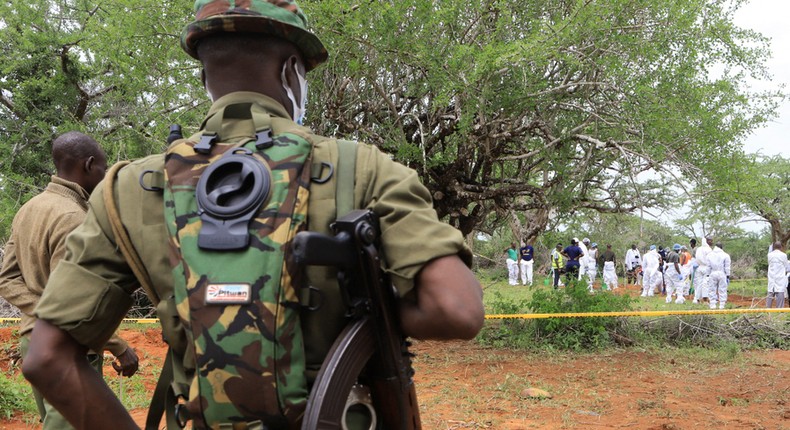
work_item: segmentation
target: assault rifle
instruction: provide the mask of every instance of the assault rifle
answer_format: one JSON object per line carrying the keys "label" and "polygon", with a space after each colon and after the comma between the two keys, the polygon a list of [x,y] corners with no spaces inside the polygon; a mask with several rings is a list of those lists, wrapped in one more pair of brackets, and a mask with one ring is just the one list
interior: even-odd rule
{"label": "assault rifle", "polygon": [[[377,216],[372,211],[354,210],[337,220],[332,226],[335,236],[329,236],[313,232],[302,232],[297,234],[292,245],[297,264],[331,266],[338,267],[338,278],[350,321],[335,342],[324,361],[310,394],[302,427],[306,430],[324,430],[345,428],[345,411],[355,403],[367,406],[370,414],[370,428],[417,430],[421,428],[408,343],[401,331],[396,304],[396,294],[388,276],[381,269],[377,246],[380,234]],[[361,393],[353,392],[360,387],[364,388]]]}

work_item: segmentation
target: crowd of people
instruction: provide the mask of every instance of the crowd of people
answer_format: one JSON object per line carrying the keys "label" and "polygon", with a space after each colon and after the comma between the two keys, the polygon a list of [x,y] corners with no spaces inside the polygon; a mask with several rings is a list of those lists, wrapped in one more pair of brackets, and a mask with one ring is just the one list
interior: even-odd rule
{"label": "crowd of people", "polygon": [[[721,242],[714,243],[713,237],[707,236],[698,247],[696,239],[690,239],[688,246],[677,243],[670,247],[651,245],[643,255],[634,243],[626,252],[623,264],[626,285],[638,285],[641,289],[640,297],[664,296],[666,303],[684,304],[688,298],[695,304],[707,303],[710,309],[724,309],[728,299],[728,290],[732,269],[731,258]],[[571,282],[577,282],[584,279],[590,292],[593,292],[598,272],[602,271],[601,291],[618,289],[619,280],[616,270],[617,259],[611,244],[607,244],[605,251],[599,253],[598,244],[587,238],[580,240],[573,238],[568,246],[558,243],[550,253],[550,271],[555,289]],[[781,243],[776,241],[768,252],[768,292],[765,307],[784,307],[790,275],[790,263]],[[508,273],[510,285],[518,285],[520,273],[522,285],[532,285],[534,257],[534,248],[528,243],[519,249],[514,242],[508,250]]]}

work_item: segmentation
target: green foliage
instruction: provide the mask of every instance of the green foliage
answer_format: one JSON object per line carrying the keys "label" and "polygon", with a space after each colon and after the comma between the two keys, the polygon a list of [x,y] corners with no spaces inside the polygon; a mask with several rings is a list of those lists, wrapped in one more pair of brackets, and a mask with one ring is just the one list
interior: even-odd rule
{"label": "green foliage", "polygon": [[19,374],[15,375],[6,373],[0,373],[0,417],[6,420],[21,412],[26,415],[33,415],[37,414],[37,409],[32,394],[32,390],[29,384]]}
{"label": "green foliage", "polygon": [[490,309],[490,313],[495,314],[501,314],[505,315],[520,314],[526,311],[530,302],[527,299],[507,298],[500,292],[494,292],[494,298],[488,301],[488,306]]}
{"label": "green foliage", "polygon": [[758,156],[741,157],[736,164],[728,166],[726,170],[711,178],[709,189],[713,189],[715,200],[714,208],[722,208],[729,213],[751,215],[766,222],[771,227],[772,241],[778,241],[786,246],[790,241],[790,226],[786,221],[790,212],[790,159],[780,156],[766,157]]}
{"label": "green foliage", "polygon": [[[393,153],[416,168],[433,193],[438,212],[467,234],[493,217],[501,221],[509,210],[527,215],[529,237],[545,229],[550,221],[572,219],[578,210],[627,213],[641,207],[676,205],[670,194],[671,176],[647,182],[633,179],[641,173],[658,169],[689,174],[688,183],[719,167],[739,150],[739,140],[774,113],[779,92],[753,93],[744,84],[746,74],[765,78],[764,62],[768,54],[767,40],[758,34],[735,27],[731,18],[736,5],[702,0],[565,2],[509,1],[473,3],[456,0],[357,3],[349,0],[302,2],[330,51],[330,63],[317,72],[323,75],[312,87],[320,99],[333,101],[318,125],[325,132],[351,133]],[[715,79],[706,71],[713,65],[725,67],[726,73]],[[426,156],[411,150],[400,150],[405,145],[422,148]]]}
{"label": "green foliage", "polygon": [[[600,348],[611,344],[610,332],[616,329],[618,324],[618,319],[608,317],[604,318],[555,318],[534,320],[535,337],[544,342],[560,348],[575,350]],[[564,289],[552,290],[540,290],[535,293],[528,305],[531,310],[536,313],[583,312],[609,312],[630,310],[632,300],[626,295],[615,295],[607,291],[591,294],[587,290],[586,286],[583,282],[578,284],[574,283]]]}
{"label": "green foliage", "polygon": [[[487,324],[477,339],[483,344],[488,345],[498,348],[505,348],[528,349],[534,347],[532,340],[532,330],[530,321],[521,319],[505,319],[494,323]],[[528,302],[524,299],[518,300],[504,298],[500,292],[494,292],[494,298],[487,301],[488,313],[495,314],[505,314],[505,315],[522,313],[527,307]]]}
{"label": "green foliage", "polygon": [[[735,27],[731,15],[741,2],[696,0],[560,2],[510,0],[493,2],[439,1],[358,2],[349,0],[302,0],[313,29],[331,53],[329,63],[311,73],[308,123],[322,134],[348,136],[373,143],[417,170],[431,191],[438,213],[467,234],[492,219],[501,222],[510,210],[525,214],[530,237],[575,217],[578,211],[627,213],[641,207],[672,205],[665,180],[635,181],[636,175],[661,169],[687,175],[684,180],[722,176],[738,159],[740,139],[774,115],[780,92],[754,93],[744,83],[748,76],[764,78],[769,42],[759,34]],[[179,50],[180,30],[192,19],[191,3],[148,0],[109,0],[96,4],[84,1],[30,0],[0,3],[0,229],[2,239],[15,209],[45,184],[52,171],[48,148],[54,136],[72,129],[93,134],[115,160],[138,157],[161,150],[169,123],[182,123],[189,134],[208,104],[198,77],[198,64]],[[715,79],[707,72],[714,65],[726,71]]]}
{"label": "green foliage", "polygon": [[188,2],[170,2],[113,0],[95,4],[83,1],[32,0],[23,2],[0,2],[0,140],[0,237],[5,237],[14,211],[47,182],[54,169],[50,157],[51,141],[62,132],[77,130],[93,135],[108,153],[109,162],[135,158],[162,150],[171,123],[184,123],[186,130],[200,123],[192,108],[206,99],[197,75],[197,63],[181,52],[178,44],[180,31],[189,19],[191,8]]}
{"label": "green foliage", "polygon": [[[581,350],[602,348],[613,344],[610,333],[618,329],[620,322],[617,318],[597,318],[507,319],[488,324],[478,338],[484,344],[500,347],[523,348],[537,348],[541,347],[568,350]],[[526,310],[536,313],[578,313],[623,311],[630,310],[632,301],[628,295],[617,295],[607,292],[588,293],[585,283],[572,283],[570,287],[556,290],[549,288],[535,289],[530,299],[508,300],[498,293],[488,303],[492,313],[511,314],[522,313]]]}

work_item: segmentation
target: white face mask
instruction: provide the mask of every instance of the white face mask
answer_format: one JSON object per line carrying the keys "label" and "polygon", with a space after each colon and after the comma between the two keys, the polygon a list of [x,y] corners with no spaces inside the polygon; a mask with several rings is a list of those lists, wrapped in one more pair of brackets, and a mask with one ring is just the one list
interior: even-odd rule
{"label": "white face mask", "polygon": [[288,97],[292,104],[293,108],[292,116],[294,121],[300,125],[304,124],[303,123],[306,111],[307,91],[307,81],[297,66],[296,71],[300,87],[301,99],[299,103],[296,102],[295,96],[290,86],[287,85],[286,73],[287,63],[282,66],[283,68],[281,74],[282,85],[286,92]]}

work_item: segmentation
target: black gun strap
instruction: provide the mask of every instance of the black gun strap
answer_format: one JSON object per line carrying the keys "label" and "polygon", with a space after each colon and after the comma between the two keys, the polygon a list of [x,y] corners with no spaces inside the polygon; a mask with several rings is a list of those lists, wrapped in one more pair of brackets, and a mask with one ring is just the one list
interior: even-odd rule
{"label": "black gun strap", "polygon": [[165,360],[150,403],[145,425],[145,430],[158,430],[161,419],[165,412],[165,410],[168,405],[168,399],[170,391],[170,383],[173,374],[172,369],[172,362],[170,350],[168,349]]}

